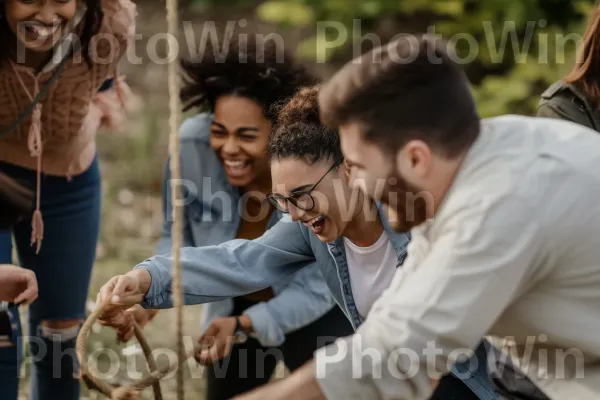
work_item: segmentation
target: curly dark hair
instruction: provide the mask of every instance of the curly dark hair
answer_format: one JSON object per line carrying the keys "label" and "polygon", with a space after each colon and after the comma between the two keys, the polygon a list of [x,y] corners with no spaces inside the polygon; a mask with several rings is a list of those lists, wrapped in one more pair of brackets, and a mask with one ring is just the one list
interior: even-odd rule
{"label": "curly dark hair", "polygon": [[266,40],[259,34],[237,34],[225,46],[213,47],[220,45],[211,42],[199,60],[182,60],[181,65],[184,75],[184,83],[181,92],[181,99],[184,104],[184,111],[197,107],[205,111],[213,112],[218,97],[232,94],[252,99],[263,107],[266,118],[274,122],[276,115],[273,111],[273,106],[290,98],[300,87],[313,85],[318,81],[310,72],[282,48],[278,47],[275,40]]}
{"label": "curly dark hair", "polygon": [[300,89],[295,96],[286,104],[279,108],[275,108],[278,112],[275,128],[271,135],[268,146],[268,153],[270,161],[286,158],[294,158],[301,159],[311,164],[324,160],[337,161],[343,159],[338,132],[325,126],[320,121],[318,99],[319,85]]}
{"label": "curly dark hair", "polygon": [[[90,43],[92,39],[99,31],[103,21],[104,15],[101,4],[101,0],[85,0],[86,8],[86,12],[82,21],[80,37],[81,49],[84,59],[91,69],[92,61],[89,53]],[[9,42],[8,38],[12,35],[4,14],[5,0],[0,0],[0,40],[3,44],[0,48],[0,64],[7,62],[9,58],[9,46],[5,45]]]}

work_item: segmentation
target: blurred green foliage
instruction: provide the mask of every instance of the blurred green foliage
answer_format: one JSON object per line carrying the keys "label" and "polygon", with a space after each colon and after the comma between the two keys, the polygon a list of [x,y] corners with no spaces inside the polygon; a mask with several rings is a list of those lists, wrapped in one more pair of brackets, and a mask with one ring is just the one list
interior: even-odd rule
{"label": "blurred green foliage", "polygon": [[243,0],[181,0],[180,3],[184,5],[190,9],[190,10],[195,11],[201,12],[213,6],[217,6],[221,5],[228,6],[237,6],[243,3]]}
{"label": "blurred green foliage", "polygon": [[287,26],[304,27],[312,30],[312,34],[298,46],[299,56],[335,65],[344,62],[370,49],[371,40],[358,40],[370,32],[375,33],[381,44],[389,41],[394,35],[402,33],[432,32],[455,44],[459,55],[463,60],[482,114],[488,116],[510,113],[527,114],[533,113],[540,94],[546,87],[570,68],[574,60],[577,41],[583,34],[587,18],[594,6],[594,0],[323,0],[266,0],[256,9],[259,19]]}

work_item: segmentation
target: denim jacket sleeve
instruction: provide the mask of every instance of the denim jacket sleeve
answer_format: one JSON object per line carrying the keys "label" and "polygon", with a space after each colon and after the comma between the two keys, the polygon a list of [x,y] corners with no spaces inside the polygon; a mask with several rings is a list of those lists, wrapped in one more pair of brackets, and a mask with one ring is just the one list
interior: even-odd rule
{"label": "denim jacket sleeve", "polygon": [[285,340],[285,335],[301,328],[317,320],[332,309],[336,304],[322,274],[319,269],[317,263],[312,265],[297,272],[294,278],[283,291],[267,302],[261,302],[245,310],[243,314],[248,315],[252,321],[254,329],[253,335],[264,347],[273,347],[282,345]]}
{"label": "denim jacket sleeve", "polygon": [[[172,217],[171,192],[169,158],[166,162],[163,175],[162,192],[162,205],[163,221],[160,233],[160,237],[156,247],[156,254],[166,254],[171,253],[172,249],[171,231],[172,225]],[[192,246],[193,244],[192,234],[190,228],[187,218],[184,218],[183,235],[183,240],[184,246]]]}
{"label": "denim jacket sleeve", "polygon": [[[181,278],[185,304],[198,304],[217,301],[251,293],[273,285],[314,262],[315,258],[311,247],[301,230],[299,224],[283,218],[258,239],[252,240],[235,239],[216,246],[196,247],[184,247],[180,249]],[[151,284],[142,305],[148,308],[172,308],[171,289],[173,255],[169,253],[162,255],[155,255],[138,265],[133,269],[147,269],[151,277]]]}

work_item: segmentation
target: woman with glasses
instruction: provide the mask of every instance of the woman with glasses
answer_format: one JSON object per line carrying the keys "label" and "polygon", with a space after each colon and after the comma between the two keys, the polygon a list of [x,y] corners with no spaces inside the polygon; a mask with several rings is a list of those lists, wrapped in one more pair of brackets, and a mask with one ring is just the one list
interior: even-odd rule
{"label": "woman with glasses", "polygon": [[[184,246],[191,248],[218,244],[234,239],[256,239],[283,216],[264,201],[272,186],[267,151],[267,145],[274,115],[269,108],[275,103],[291,97],[300,86],[314,82],[314,78],[289,56],[280,53],[274,41],[259,43],[259,35],[248,35],[247,42],[230,41],[225,50],[218,46],[214,53],[204,52],[201,62],[185,61],[181,65],[186,76],[182,97],[187,109],[198,107],[203,112],[186,120],[181,127],[181,156],[185,203],[185,221]],[[333,299],[316,264],[306,269],[266,286],[242,293],[238,296],[207,304],[202,313],[202,330],[209,326],[231,336],[236,332],[238,339],[231,349],[227,347],[228,359],[221,365],[211,364],[207,370],[207,400],[227,399],[263,384],[269,380],[280,358],[290,370],[295,370],[311,358],[317,348],[353,332],[352,327]],[[164,222],[160,241],[157,246],[157,255],[171,252],[171,206],[170,181],[168,162],[164,182]],[[157,313],[139,307],[132,310],[117,333],[126,342],[132,335],[131,316],[144,326]],[[220,59],[219,51],[225,51],[225,60]],[[280,306],[285,307],[285,313],[276,312]],[[225,274],[230,266],[222,265]]]}
{"label": "woman with glasses", "polygon": [[[358,191],[351,190],[348,184],[350,166],[343,159],[337,132],[328,129],[320,124],[317,99],[317,87],[303,89],[279,112],[276,127],[269,141],[269,155],[273,188],[268,197],[272,205],[288,215],[256,240],[236,240],[213,246],[180,249],[184,298],[186,304],[204,303],[262,289],[316,262],[337,302],[342,308],[355,329],[368,317],[370,307],[388,286],[405,258],[409,235],[392,231],[378,205]],[[125,275],[115,277],[102,287],[98,296],[99,302],[111,296],[115,305],[101,317],[107,320],[118,319],[124,309],[133,305],[129,298],[144,296],[143,306],[147,308],[164,308],[172,306],[170,295],[172,256],[162,255],[147,259]],[[454,375],[447,375],[440,382],[434,399],[494,399],[485,372],[485,353],[481,347],[476,354],[477,360],[469,360],[454,367]],[[196,357],[201,363],[208,363],[223,355],[227,347],[227,339],[219,329],[210,329],[200,338],[201,350]],[[280,304],[279,313],[286,313],[285,306]]]}

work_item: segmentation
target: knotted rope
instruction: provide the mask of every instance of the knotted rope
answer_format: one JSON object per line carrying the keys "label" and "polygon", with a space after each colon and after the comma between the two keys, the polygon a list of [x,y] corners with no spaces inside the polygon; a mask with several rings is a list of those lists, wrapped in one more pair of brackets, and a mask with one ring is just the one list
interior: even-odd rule
{"label": "knotted rope", "polygon": [[150,386],[154,388],[155,400],[162,400],[162,395],[159,380],[177,370],[177,400],[184,400],[184,382],[183,369],[179,367],[189,358],[194,355],[194,349],[186,355],[183,337],[183,301],[180,271],[180,249],[183,244],[182,220],[183,216],[182,204],[177,195],[178,185],[181,179],[180,158],[180,144],[178,134],[180,123],[180,112],[178,56],[177,52],[178,46],[178,0],[166,0],[167,22],[170,40],[168,47],[169,59],[168,78],[170,114],[169,123],[170,130],[169,141],[170,167],[172,196],[171,200],[173,221],[171,234],[172,240],[173,268],[172,290],[177,322],[176,327],[178,358],[177,364],[170,364],[165,368],[159,370],[152,356],[150,348],[146,339],[138,325],[134,323],[134,329],[135,335],[142,348],[150,370],[150,375],[146,378],[127,386],[117,387],[109,385],[98,379],[89,372],[85,350],[85,343],[93,324],[101,313],[110,304],[110,298],[98,306],[85,322],[77,339],[76,350],[80,363],[81,377],[90,388],[99,391],[107,396],[112,400],[137,400],[138,392]]}
{"label": "knotted rope", "polygon": [[95,311],[91,313],[84,323],[77,338],[76,345],[76,350],[80,365],[80,374],[81,378],[91,390],[95,390],[103,394],[112,400],[137,400],[139,392],[148,387],[152,386],[154,394],[156,400],[161,400],[163,399],[159,381],[173,372],[183,370],[180,367],[184,362],[195,354],[197,348],[192,349],[187,353],[184,352],[184,356],[179,358],[177,363],[172,363],[160,369],[157,366],[150,347],[140,327],[134,321],[134,330],[135,336],[141,346],[150,370],[149,376],[138,381],[125,386],[113,386],[106,383],[90,373],[87,361],[86,347],[86,343],[93,325],[101,314],[110,304],[110,298],[99,305]]}

